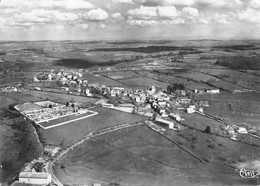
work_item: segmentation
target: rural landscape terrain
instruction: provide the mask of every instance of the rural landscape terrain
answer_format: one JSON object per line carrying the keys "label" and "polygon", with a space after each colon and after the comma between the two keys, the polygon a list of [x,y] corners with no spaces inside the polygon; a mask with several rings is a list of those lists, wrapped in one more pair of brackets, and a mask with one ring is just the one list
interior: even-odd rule
{"label": "rural landscape terrain", "polygon": [[[34,160],[42,163],[41,171],[51,173],[55,185],[82,185],[127,186],[140,185],[144,186],[191,185],[232,185],[237,186],[256,185],[257,180],[252,178],[242,178],[239,174],[239,167],[243,164],[259,160],[260,156],[260,40],[152,40],[134,41],[56,41],[0,42],[0,183],[7,185],[13,183],[27,164]],[[249,170],[253,167],[243,167]]]}

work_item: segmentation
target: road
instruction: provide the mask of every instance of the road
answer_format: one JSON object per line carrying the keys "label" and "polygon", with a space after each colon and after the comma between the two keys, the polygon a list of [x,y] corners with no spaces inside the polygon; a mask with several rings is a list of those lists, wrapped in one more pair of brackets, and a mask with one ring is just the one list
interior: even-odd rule
{"label": "road", "polygon": [[59,186],[63,186],[63,184],[57,177],[54,172],[52,167],[55,162],[70,150],[81,144],[92,137],[94,137],[105,134],[115,131],[123,129],[129,127],[145,124],[142,122],[137,122],[139,123],[122,124],[107,128],[94,132],[92,132],[81,138],[81,139],[74,142],[56,154],[51,161],[47,162],[46,167],[46,171],[51,174],[53,183]]}

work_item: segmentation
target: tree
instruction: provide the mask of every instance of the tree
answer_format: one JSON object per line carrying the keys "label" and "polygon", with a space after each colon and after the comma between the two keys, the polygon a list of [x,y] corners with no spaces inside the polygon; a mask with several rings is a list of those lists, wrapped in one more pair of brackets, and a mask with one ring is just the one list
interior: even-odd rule
{"label": "tree", "polygon": [[73,108],[76,106],[72,103],[71,106]]}
{"label": "tree", "polygon": [[49,104],[49,108],[52,108],[53,107],[52,104]]}
{"label": "tree", "polygon": [[10,104],[9,106],[9,110],[15,110],[14,106],[16,106],[14,104]]}
{"label": "tree", "polygon": [[209,126],[208,125],[204,131],[206,133],[211,133],[211,130]]}
{"label": "tree", "polygon": [[171,84],[167,86],[167,91],[171,93],[173,93],[177,90],[185,90],[185,86],[184,85],[180,83],[181,84],[175,83],[173,84]]}
{"label": "tree", "polygon": [[68,107],[69,106],[69,102],[66,102],[66,106]]}

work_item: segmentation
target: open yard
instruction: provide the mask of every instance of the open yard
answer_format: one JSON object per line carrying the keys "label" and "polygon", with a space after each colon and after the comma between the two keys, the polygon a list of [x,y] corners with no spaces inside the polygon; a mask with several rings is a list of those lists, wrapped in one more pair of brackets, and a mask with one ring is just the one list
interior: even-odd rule
{"label": "open yard", "polygon": [[[253,180],[242,180],[234,169],[221,164],[217,164],[201,163],[195,158],[164,137],[151,130],[147,126],[143,125],[121,130],[90,139],[74,149],[64,156],[55,164],[54,169],[61,181],[70,185],[77,184],[87,184],[100,183],[106,186],[112,185],[133,186],[156,186],[181,185],[188,186],[193,185],[197,186],[234,185],[244,186],[253,184]],[[206,146],[207,151],[201,151],[202,154],[206,152],[211,148]],[[177,135],[176,133],[172,134],[169,133],[168,136]],[[207,140],[204,136],[201,140]],[[235,143],[232,145],[235,147]]]}
{"label": "open yard", "polygon": [[132,114],[128,114],[123,112],[118,111],[105,108],[97,108],[92,110],[98,112],[98,114],[94,116],[81,120],[69,123],[68,124],[49,129],[45,130],[46,129],[39,129],[41,133],[42,139],[43,140],[45,144],[62,145],[62,146],[67,145],[71,143],[75,140],[79,139],[85,135],[93,131],[99,130],[107,127],[125,123],[133,123],[142,120],[144,120],[146,117],[141,116]]}

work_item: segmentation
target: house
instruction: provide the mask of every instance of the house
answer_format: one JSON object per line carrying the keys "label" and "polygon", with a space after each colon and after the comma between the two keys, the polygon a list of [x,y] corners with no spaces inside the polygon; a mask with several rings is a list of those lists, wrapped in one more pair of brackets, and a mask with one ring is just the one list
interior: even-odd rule
{"label": "house", "polygon": [[68,74],[67,77],[68,79],[72,79],[72,74]]}
{"label": "house", "polygon": [[114,105],[109,103],[102,103],[102,106],[108,108],[114,108]]}
{"label": "house", "polygon": [[46,172],[37,172],[33,169],[32,171],[28,172],[21,172],[19,175],[19,182],[28,184],[45,185],[50,184],[51,182],[51,174],[50,174]]}
{"label": "house", "polygon": [[83,84],[88,84],[88,80],[83,80]]}
{"label": "house", "polygon": [[162,117],[167,117],[169,115],[166,114],[166,110],[161,108],[160,109],[159,111]]}
{"label": "house", "polygon": [[190,105],[187,109],[187,111],[186,109],[187,113],[195,113],[195,106],[194,105]]}
{"label": "house", "polygon": [[111,97],[116,97],[117,93],[117,91],[113,89],[113,91],[112,89],[110,93]]}
{"label": "house", "polygon": [[139,103],[141,102],[141,100],[139,96],[136,96],[135,99],[136,102]]}
{"label": "house", "polygon": [[220,92],[220,90],[218,89],[206,89],[206,93],[215,94],[221,93]]}
{"label": "house", "polygon": [[179,102],[182,104],[190,104],[191,100],[190,98],[182,98],[182,100],[181,98]]}
{"label": "house", "polygon": [[157,117],[155,120],[155,121],[168,125],[169,129],[174,129],[174,123],[171,121],[169,121],[160,117]]}
{"label": "house", "polygon": [[201,106],[208,107],[209,107],[209,101],[205,100],[200,100],[198,104]]}
{"label": "house", "polygon": [[147,93],[151,95],[155,93],[156,92],[156,88],[153,86],[151,86],[147,92]]}
{"label": "house", "polygon": [[86,95],[89,96],[93,96],[93,94],[91,94],[89,89],[86,89],[85,92]]}
{"label": "house", "polygon": [[166,106],[167,102],[165,101],[159,101],[158,104],[163,107]]}
{"label": "house", "polygon": [[37,77],[34,77],[33,81],[35,82],[39,82],[40,80],[37,79]]}
{"label": "house", "polygon": [[49,74],[48,75],[48,79],[51,80],[52,80],[53,74],[51,73]]}
{"label": "house", "polygon": [[180,117],[181,116],[175,113],[172,113],[168,116],[171,118],[177,121],[179,121],[184,120]]}

